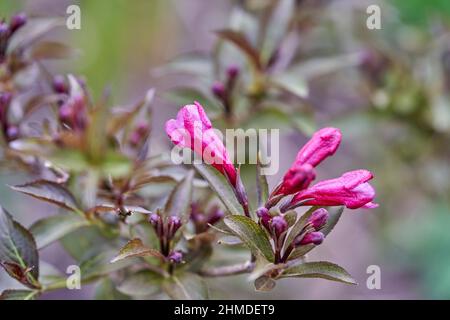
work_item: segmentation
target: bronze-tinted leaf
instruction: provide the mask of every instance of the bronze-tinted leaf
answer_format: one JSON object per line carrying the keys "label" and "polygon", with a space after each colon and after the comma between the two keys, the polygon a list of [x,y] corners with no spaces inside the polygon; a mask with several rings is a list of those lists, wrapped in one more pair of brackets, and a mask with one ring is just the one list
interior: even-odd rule
{"label": "bronze-tinted leaf", "polygon": [[35,241],[31,233],[25,228],[13,219],[11,215],[2,208],[0,206],[0,262],[7,272],[12,276],[28,287],[35,288],[39,287],[37,280],[39,277],[39,259]]}
{"label": "bronze-tinted leaf", "polygon": [[273,290],[276,284],[275,280],[274,280],[267,276],[261,276],[254,281],[255,288],[257,291],[261,291],[266,292]]}
{"label": "bronze-tinted leaf", "polygon": [[255,49],[247,38],[243,33],[236,31],[227,29],[223,30],[216,31],[216,34],[220,37],[232,43],[245,53],[253,64],[258,70],[262,70],[262,65],[260,56],[259,52]]}
{"label": "bronze-tinted leaf", "polygon": [[148,256],[157,257],[161,259],[164,259],[163,255],[157,250],[145,247],[140,239],[136,238],[129,241],[125,246],[120,249],[119,254],[112,259],[111,262],[112,263],[128,258],[135,257],[143,257]]}
{"label": "bronze-tinted leaf", "polygon": [[31,182],[22,185],[12,186],[12,189],[23,193],[31,196],[38,199],[52,203],[64,208],[75,211],[79,210],[77,203],[74,197],[70,191],[62,185],[52,181],[46,180],[39,180]]}
{"label": "bronze-tinted leaf", "polygon": [[0,300],[34,300],[38,294],[38,292],[37,291],[25,290],[5,290],[1,293],[0,298]]}

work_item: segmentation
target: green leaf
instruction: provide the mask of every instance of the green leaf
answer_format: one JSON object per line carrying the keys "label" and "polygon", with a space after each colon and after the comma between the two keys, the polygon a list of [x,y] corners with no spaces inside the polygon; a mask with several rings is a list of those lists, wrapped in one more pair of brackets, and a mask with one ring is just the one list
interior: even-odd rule
{"label": "green leaf", "polygon": [[125,279],[117,288],[118,291],[124,294],[131,296],[149,296],[160,292],[161,283],[163,279],[162,279],[161,275],[158,274],[149,270],[141,270],[125,278]]}
{"label": "green leaf", "polygon": [[238,47],[243,53],[245,53],[256,69],[262,70],[262,65],[260,56],[258,51],[254,48],[250,42],[242,32],[227,29],[225,30],[220,30],[215,32],[219,37],[232,43]]}
{"label": "green leaf", "polygon": [[356,285],[356,282],[346,270],[339,266],[335,264],[329,262],[323,261],[317,262],[307,262],[285,270],[281,275],[280,278],[288,278],[292,277],[305,278],[321,278],[333,281]]}
{"label": "green leaf", "polygon": [[129,241],[125,246],[120,249],[119,254],[112,259],[111,262],[112,263],[128,258],[135,257],[141,257],[148,256],[157,257],[161,259],[164,259],[163,255],[157,250],[145,247],[140,239],[136,238]]}
{"label": "green leaf", "polygon": [[39,180],[31,182],[21,185],[11,186],[12,189],[23,193],[38,199],[55,204],[59,206],[69,210],[78,211],[78,206],[76,201],[74,197],[71,192],[62,185],[52,181],[44,180]]}
{"label": "green leaf", "polygon": [[33,288],[39,287],[37,280],[39,277],[39,259],[35,241],[31,233],[25,228],[13,219],[10,214],[0,207],[0,264],[4,267],[8,274],[27,286]]}
{"label": "green leaf", "polygon": [[42,219],[33,224],[30,228],[31,233],[34,235],[38,249],[45,247],[53,242],[58,240],[64,236],[74,231],[83,226],[89,225],[88,220],[76,214],[70,213],[66,214],[62,214],[56,215]]}
{"label": "green leaf", "polygon": [[175,187],[169,196],[164,209],[164,215],[169,216],[179,216],[182,220],[187,221],[189,217],[190,211],[191,201],[192,203],[193,183],[194,171],[190,170],[186,175]]}
{"label": "green leaf", "polygon": [[114,283],[111,279],[107,278],[105,278],[100,281],[95,289],[94,298],[94,299],[99,300],[129,300],[130,298],[126,295],[120,292],[119,292]]}
{"label": "green leaf", "polygon": [[267,292],[273,290],[276,284],[275,280],[274,280],[267,276],[262,276],[258,278],[254,281],[254,283],[255,289],[258,291]]}
{"label": "green leaf", "polygon": [[195,274],[190,273],[186,273],[179,276],[174,276],[165,280],[162,285],[162,287],[166,294],[171,298],[177,300],[204,300],[209,298],[209,291],[205,281],[199,276]]}
{"label": "green leaf", "polygon": [[224,219],[225,224],[232,230],[255,255],[261,255],[266,258],[270,262],[274,262],[274,255],[271,244],[266,234],[262,228],[256,223],[251,219],[245,216],[233,215],[235,216],[229,216]]}
{"label": "green leaf", "polygon": [[0,298],[0,300],[34,300],[38,294],[38,291],[24,290],[5,290],[1,293]]}
{"label": "green leaf", "polygon": [[217,194],[222,201],[225,206],[232,215],[243,215],[243,210],[236,197],[235,194],[230,185],[223,176],[222,174],[212,167],[206,164],[197,164],[193,163],[195,168],[208,182],[211,187]]}

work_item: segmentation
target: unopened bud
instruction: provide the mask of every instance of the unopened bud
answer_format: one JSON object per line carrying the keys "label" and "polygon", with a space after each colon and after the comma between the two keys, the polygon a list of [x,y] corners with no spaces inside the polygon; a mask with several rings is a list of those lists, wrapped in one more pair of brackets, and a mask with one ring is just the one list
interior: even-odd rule
{"label": "unopened bud", "polygon": [[180,251],[173,251],[168,255],[168,259],[170,263],[177,264],[181,263],[183,258],[183,253]]}
{"label": "unopened bud", "polygon": [[73,111],[71,107],[68,103],[66,103],[62,105],[59,110],[59,117],[60,121],[70,125],[72,125],[72,113]]}
{"label": "unopened bud", "polygon": [[314,228],[317,231],[321,229],[326,223],[328,219],[329,215],[327,210],[323,208],[320,208],[315,211],[312,214],[309,218],[308,221]]}
{"label": "unopened bud", "polygon": [[211,211],[208,217],[207,223],[213,225],[223,218],[225,214],[223,210],[218,207],[214,207]]}
{"label": "unopened bud", "polygon": [[7,130],[7,137],[9,141],[17,139],[19,136],[19,129],[18,127],[14,125],[10,125]]}
{"label": "unopened bud", "polygon": [[27,17],[25,13],[19,13],[17,14],[11,18],[10,23],[11,34],[12,33],[13,33],[24,25],[27,21]]}
{"label": "unopened bud", "polygon": [[8,38],[10,34],[11,31],[9,26],[8,24],[4,22],[0,22],[0,44],[5,42]]}
{"label": "unopened bud", "polygon": [[222,99],[225,97],[226,91],[225,86],[220,82],[215,82],[212,87],[211,89],[213,93],[217,98]]}
{"label": "unopened bud", "polygon": [[278,237],[284,232],[288,229],[288,225],[284,217],[282,216],[277,216],[273,217],[270,223],[271,226],[274,231],[276,236]]}
{"label": "unopened bud", "polygon": [[322,243],[324,239],[324,234],[321,232],[310,232],[303,236],[303,238],[299,239],[294,242],[296,246],[302,245],[306,245],[311,244],[318,245]]}
{"label": "unopened bud", "polygon": [[239,74],[240,70],[239,66],[235,65],[232,65],[227,68],[227,77],[228,75],[229,79],[233,79],[237,77]]}
{"label": "unopened bud", "polygon": [[256,210],[257,217],[258,216],[260,219],[261,224],[268,230],[269,230],[269,222],[271,218],[271,216],[268,209],[264,207],[262,207]]}
{"label": "unopened bud", "polygon": [[182,224],[181,219],[177,216],[170,216],[168,219],[168,228],[169,232],[168,237],[171,238],[173,237]]}
{"label": "unopened bud", "polygon": [[160,222],[161,221],[161,217],[157,214],[156,213],[152,213],[149,218],[149,222],[154,226],[157,226]]}
{"label": "unopened bud", "polygon": [[62,94],[67,94],[69,91],[69,89],[66,81],[63,75],[56,75],[53,80],[53,81],[52,85],[55,92]]}
{"label": "unopened bud", "polygon": [[286,194],[286,195],[295,193],[300,191],[306,189],[315,178],[315,172],[313,167],[309,164],[305,164],[295,163],[286,173],[283,178],[283,181],[281,186],[277,193],[278,194]]}

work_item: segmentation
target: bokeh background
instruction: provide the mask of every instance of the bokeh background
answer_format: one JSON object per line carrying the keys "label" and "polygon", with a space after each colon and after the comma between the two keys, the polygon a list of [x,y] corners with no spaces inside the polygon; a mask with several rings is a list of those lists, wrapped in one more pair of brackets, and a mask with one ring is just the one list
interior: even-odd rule
{"label": "bokeh background", "polygon": [[[333,261],[345,267],[359,283],[357,287],[319,280],[280,281],[274,291],[266,294],[256,293],[243,276],[210,281],[214,297],[237,299],[418,299],[450,299],[450,6],[449,0],[422,1],[418,0],[365,1],[356,0],[314,1],[316,22],[301,35],[299,48],[305,60],[356,53],[362,57],[362,64],[342,68],[326,76],[309,80],[311,102],[314,107],[314,117],[318,127],[331,125],[341,128],[344,136],[341,148],[332,161],[327,161],[319,170],[319,179],[338,176],[341,172],[360,167],[374,171],[379,209],[346,211],[337,227],[324,244],[312,253],[311,258]],[[153,120],[152,153],[170,150],[162,124],[175,114],[179,105],[165,98],[168,90],[188,79],[175,76],[162,77],[153,71],[180,54],[191,52],[210,52],[217,37],[211,31],[227,27],[234,1],[182,0],[92,0],[88,1],[2,0],[0,4],[0,18],[23,10],[31,16],[65,16],[67,5],[78,4],[82,9],[82,30],[56,30],[49,36],[56,37],[81,51],[75,59],[52,62],[47,66],[54,73],[73,73],[83,75],[96,97],[107,87],[111,88],[113,100],[117,106],[139,100],[148,89],[154,87],[157,93]],[[26,179],[18,173],[1,172],[0,202],[27,227],[38,218],[53,213],[53,208],[11,191],[5,184],[23,183]],[[283,128],[282,135],[280,172],[269,180],[274,185],[307,138],[299,131]],[[71,260],[56,243],[43,251],[43,258],[64,271]],[[381,6],[382,29],[369,31],[365,26],[365,9],[370,3]],[[88,285],[79,290],[50,293],[43,298],[89,298],[96,285]],[[367,269],[371,264],[381,267],[381,290],[371,290],[366,287]],[[13,285],[13,281],[0,271],[0,290]]]}

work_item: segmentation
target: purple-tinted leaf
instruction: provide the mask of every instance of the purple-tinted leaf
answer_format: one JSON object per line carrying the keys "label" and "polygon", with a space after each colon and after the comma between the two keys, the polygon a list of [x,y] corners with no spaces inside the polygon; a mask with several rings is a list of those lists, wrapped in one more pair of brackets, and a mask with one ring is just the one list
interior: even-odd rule
{"label": "purple-tinted leaf", "polygon": [[31,196],[35,198],[55,204],[66,209],[75,211],[79,210],[77,203],[74,197],[71,192],[62,185],[52,181],[46,180],[39,180],[31,182],[22,185],[12,186],[12,189],[23,193]]}

